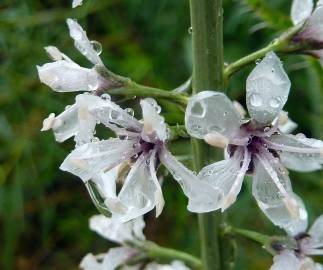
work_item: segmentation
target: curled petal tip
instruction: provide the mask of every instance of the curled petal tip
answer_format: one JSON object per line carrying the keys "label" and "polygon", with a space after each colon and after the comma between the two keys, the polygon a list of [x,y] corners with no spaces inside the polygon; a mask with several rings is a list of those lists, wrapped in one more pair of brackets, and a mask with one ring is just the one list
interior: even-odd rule
{"label": "curled petal tip", "polygon": [[204,141],[210,145],[221,148],[225,148],[227,147],[229,143],[229,139],[225,136],[219,133],[213,132],[214,133],[209,133],[204,136]]}

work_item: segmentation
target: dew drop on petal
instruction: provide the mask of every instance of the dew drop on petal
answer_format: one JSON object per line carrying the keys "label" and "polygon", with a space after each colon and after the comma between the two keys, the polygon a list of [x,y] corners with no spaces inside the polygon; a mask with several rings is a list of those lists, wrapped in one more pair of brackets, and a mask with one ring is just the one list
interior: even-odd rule
{"label": "dew drop on petal", "polygon": [[191,34],[193,33],[193,28],[191,27],[188,28],[188,33]]}
{"label": "dew drop on petal", "polygon": [[100,43],[97,41],[94,40],[90,42],[93,48],[97,54],[98,55],[100,55],[102,52],[102,47],[101,43]]}
{"label": "dew drop on petal", "polygon": [[204,107],[201,102],[196,102],[192,108],[191,110],[191,114],[196,117],[203,118],[205,115],[206,111]]}
{"label": "dew drop on petal", "polygon": [[111,110],[109,114],[109,116],[110,120],[114,121],[119,119],[120,115],[118,111],[114,110]]}
{"label": "dew drop on petal", "polygon": [[134,110],[131,108],[126,108],[125,110],[129,115],[134,116]]}
{"label": "dew drop on petal", "polygon": [[274,98],[270,99],[269,104],[272,108],[277,108],[282,104],[282,100],[281,99],[277,97],[278,98]]}
{"label": "dew drop on petal", "polygon": [[111,99],[110,95],[105,93],[106,94],[102,94],[101,97],[103,100],[110,101]]}
{"label": "dew drop on petal", "polygon": [[258,107],[262,105],[263,104],[263,100],[261,96],[258,94],[252,94],[250,97],[250,104],[255,107]]}

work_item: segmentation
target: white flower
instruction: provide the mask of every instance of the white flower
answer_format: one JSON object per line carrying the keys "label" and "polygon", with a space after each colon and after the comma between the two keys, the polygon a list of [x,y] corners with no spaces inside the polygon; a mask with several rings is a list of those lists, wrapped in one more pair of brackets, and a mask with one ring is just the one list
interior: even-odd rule
{"label": "white flower", "polygon": [[83,4],[83,0],[73,0],[72,4],[72,8],[75,8],[82,5]]}
{"label": "white flower", "polygon": [[[54,61],[55,62],[47,63],[41,66],[37,66],[39,77],[42,82],[50,87],[55,91],[60,92],[87,91],[95,91],[105,86],[107,82],[94,68],[85,68],[81,67],[53,46],[51,46],[44,48],[47,52]],[[71,37],[74,39],[74,45],[85,57],[95,65],[104,66],[99,56],[99,53],[95,50],[93,42],[89,41],[86,33],[76,21],[71,19],[67,19],[67,23],[69,28]]]}
{"label": "white flower", "polygon": [[[117,247],[115,248],[111,248],[107,253],[98,255],[88,254],[84,257],[79,266],[84,270],[113,270],[117,269],[126,270],[137,270],[141,269],[148,270],[190,270],[181,261],[174,261],[169,265],[161,265],[153,262],[144,267],[140,264],[133,266],[125,266],[124,264],[133,257],[139,254],[137,250],[129,247]],[[123,241],[128,240],[146,240],[143,231],[145,224],[143,218],[139,217],[126,223],[121,223],[117,220],[108,218],[102,215],[95,215],[90,220],[90,228],[97,233],[107,239],[118,244],[122,244]]]}
{"label": "white flower", "polygon": [[308,233],[304,233],[305,227],[295,232],[296,234],[290,236],[294,238],[295,245],[294,248],[288,248],[278,252],[280,253],[274,257],[274,263],[270,269],[271,270],[322,270],[323,266],[314,262],[309,256],[323,255],[323,215],[318,218],[310,229]]}
{"label": "white flower", "polygon": [[[291,12],[291,16],[293,24],[295,25],[306,22],[303,30],[294,37],[294,41],[303,41],[314,44],[317,48],[323,48],[323,1],[319,0],[316,5],[314,10],[314,4],[313,0],[294,0],[292,4]],[[321,64],[323,60],[323,54],[321,49],[309,51],[307,52],[321,59]]]}
{"label": "white flower", "polygon": [[[175,179],[181,186],[185,194],[189,199],[188,210],[195,212],[204,212],[214,210],[218,191],[205,182],[200,181],[195,175],[180,163],[166,148],[167,130],[164,120],[159,114],[160,108],[154,99],[145,99],[141,101],[143,122],[139,122],[131,115],[109,100],[102,100],[102,104],[88,109],[90,114],[98,121],[114,131],[119,137],[84,144],[76,148],[65,160],[60,168],[80,177],[85,182],[92,183],[88,186],[93,187],[93,183],[104,201],[103,203],[112,216],[125,222],[144,214],[156,207],[156,217],[162,212],[164,201],[162,191],[156,175],[156,171],[160,162],[173,174]],[[122,184],[122,188],[117,195],[117,183]]]}
{"label": "white flower", "polygon": [[[202,139],[214,146],[226,146],[227,159],[207,166],[201,170],[198,176],[201,180],[212,184],[216,188],[222,191],[222,198],[217,198],[217,208],[223,211],[234,203],[241,188],[245,174],[253,174],[253,194],[260,207],[273,223],[291,232],[307,223],[307,215],[302,202],[293,192],[288,173],[284,166],[301,171],[309,171],[321,168],[323,161],[322,151],[323,147],[322,141],[307,138],[303,135],[289,135],[282,133],[279,129],[279,116],[282,117],[282,109],[287,100],[291,84],[278,57],[271,51],[256,67],[249,76],[247,82],[247,94],[246,98],[248,110],[251,117],[251,120],[244,120],[231,101],[223,93],[210,91],[201,92],[190,99],[185,116],[185,124],[188,132],[191,136]],[[287,120],[280,119],[283,124]]]}

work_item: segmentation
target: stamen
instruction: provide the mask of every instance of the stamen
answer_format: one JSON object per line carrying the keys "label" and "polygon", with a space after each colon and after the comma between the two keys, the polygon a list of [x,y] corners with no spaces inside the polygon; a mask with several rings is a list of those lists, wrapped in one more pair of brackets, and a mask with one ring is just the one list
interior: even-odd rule
{"label": "stamen", "polygon": [[209,133],[204,136],[204,138],[205,142],[213,146],[221,148],[225,148],[227,147],[229,143],[229,139],[223,135],[219,133],[213,132],[214,133]]}

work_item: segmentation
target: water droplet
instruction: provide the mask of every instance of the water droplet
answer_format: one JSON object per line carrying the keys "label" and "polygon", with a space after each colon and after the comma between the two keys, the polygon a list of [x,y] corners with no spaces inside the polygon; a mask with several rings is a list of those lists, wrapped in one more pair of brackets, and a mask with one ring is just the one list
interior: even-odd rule
{"label": "water droplet", "polygon": [[205,115],[206,111],[202,103],[198,102],[195,102],[192,107],[191,110],[191,114],[196,117],[203,118]]}
{"label": "water droplet", "polygon": [[65,108],[65,110],[68,110],[71,106],[72,105],[67,105]]}
{"label": "water droplet", "polygon": [[134,110],[131,108],[126,108],[125,110],[129,115],[134,116]]}
{"label": "water droplet", "polygon": [[264,130],[265,134],[266,133],[270,131],[270,127],[265,127]]}
{"label": "water droplet", "polygon": [[263,103],[262,97],[258,94],[252,94],[250,97],[250,104],[255,107],[258,107],[262,105]]}
{"label": "water droplet", "polygon": [[271,72],[274,73],[275,71],[274,67],[273,69],[272,67]]}
{"label": "water droplet", "polygon": [[226,110],[223,114],[224,117],[227,116],[228,112]]}
{"label": "water droplet", "polygon": [[193,28],[191,27],[188,28],[188,33],[191,34],[193,33]]}
{"label": "water droplet", "polygon": [[111,100],[111,96],[110,95],[105,93],[106,94],[102,94],[101,97],[104,101],[105,100],[110,101]]}
{"label": "water droplet", "polygon": [[224,132],[224,129],[223,128],[216,125],[211,125],[207,127],[208,134],[209,133],[216,133],[216,132],[220,133]]}
{"label": "water droplet", "polygon": [[101,140],[97,137],[93,137],[91,140],[91,142],[99,142]]}
{"label": "water droplet", "polygon": [[257,59],[255,62],[256,66],[257,65],[262,61],[261,59]]}
{"label": "water droplet", "polygon": [[102,47],[101,43],[100,43],[97,41],[94,40],[90,42],[93,48],[97,54],[98,55],[100,55],[102,52]]}
{"label": "water droplet", "polygon": [[298,133],[296,136],[297,139],[303,139],[307,137],[302,133]]}
{"label": "water droplet", "polygon": [[278,97],[270,99],[269,104],[272,108],[278,108],[282,103],[281,99]]}
{"label": "water droplet", "polygon": [[120,115],[118,111],[112,110],[111,109],[109,116],[110,120],[114,121],[119,119]]}

